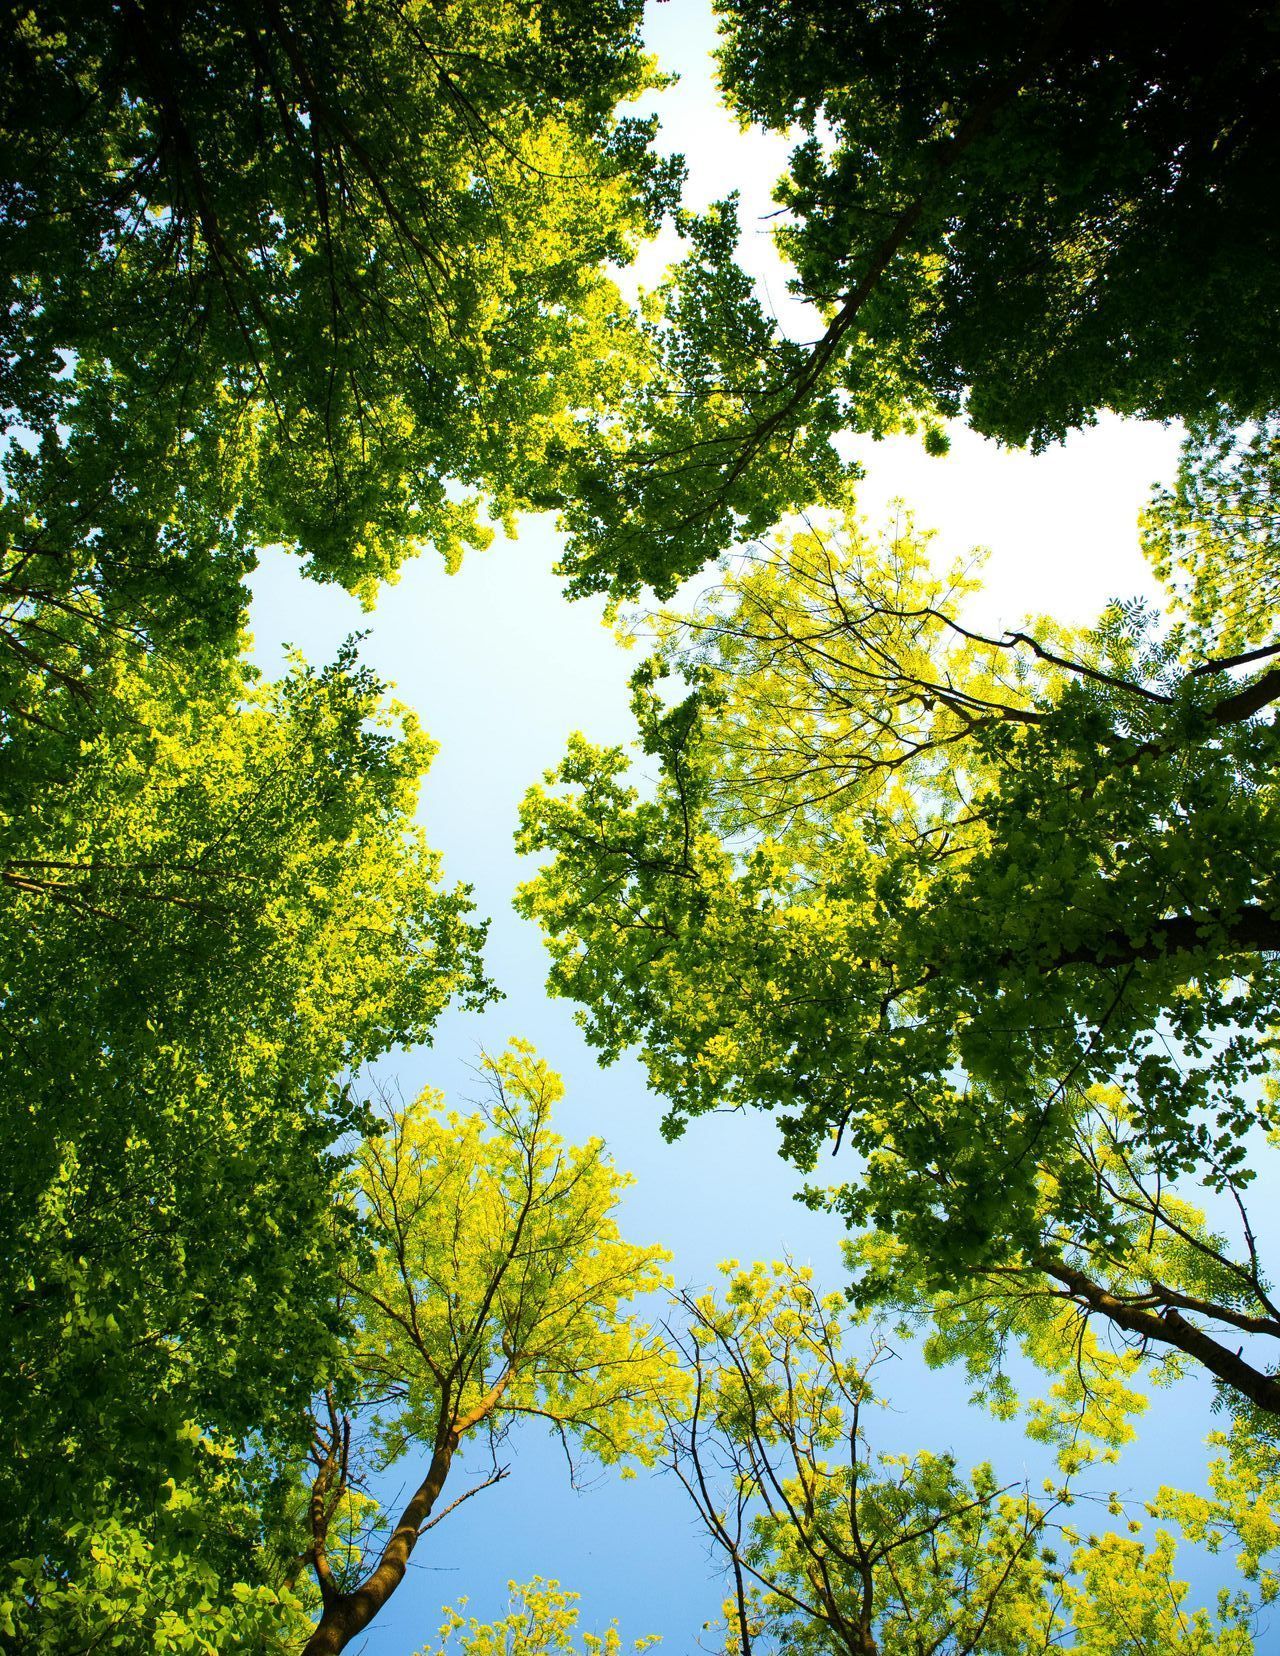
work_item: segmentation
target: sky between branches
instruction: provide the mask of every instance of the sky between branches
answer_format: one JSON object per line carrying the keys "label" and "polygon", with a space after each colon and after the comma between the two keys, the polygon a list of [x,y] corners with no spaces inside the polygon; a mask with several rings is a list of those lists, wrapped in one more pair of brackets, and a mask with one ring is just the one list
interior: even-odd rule
{"label": "sky between branches", "polygon": [[[559,550],[554,522],[542,517],[468,558],[453,577],[430,555],[412,563],[370,616],[339,589],[302,580],[296,558],[267,557],[254,579],[255,658],[274,673],[288,644],[316,663],[330,659],[348,633],[368,629],[361,657],[413,707],[440,746],[421,808],[451,878],[473,882],[480,911],[493,916],[487,963],[507,999],[483,1014],[447,1013],[433,1049],[410,1052],[381,1067],[410,1096],[429,1082],[459,1104],[480,1091],[472,1071],[480,1047],[496,1050],[514,1033],[532,1041],[567,1081],[557,1129],[572,1139],[603,1133],[619,1163],[638,1177],[624,1211],[627,1236],[669,1246],[678,1284],[704,1284],[725,1257],[774,1259],[785,1251],[840,1284],[839,1234],[833,1221],[792,1203],[797,1177],[778,1160],[769,1122],[700,1120],[675,1147],[661,1142],[657,1106],[632,1062],[600,1072],[564,1004],[549,1001],[542,986],[547,964],[534,930],[511,914],[510,895],[524,871],[511,848],[519,797],[561,755],[568,732],[579,727],[596,743],[630,740],[627,679],[636,659],[617,647],[595,600],[566,604],[551,569]],[[1089,619],[1110,598],[1156,593],[1136,544],[1135,519],[1152,483],[1173,473],[1179,432],[1110,418],[1041,457],[1010,453],[957,427],[946,459],[929,459],[914,438],[854,444],[867,473],[859,498],[872,524],[884,521],[900,497],[936,535],[941,558],[990,547],[987,591],[975,616],[988,626],[1047,611],[1067,622]],[[404,1652],[434,1636],[440,1605],[468,1593],[475,1615],[499,1614],[507,1580],[552,1575],[583,1594],[586,1626],[620,1617],[626,1636],[662,1632],[668,1656],[683,1656],[722,1596],[681,1492],[672,1480],[608,1481],[580,1496],[570,1491],[558,1448],[527,1433],[514,1444],[514,1477],[449,1520],[414,1557],[412,1581],[370,1633],[369,1651]],[[804,338],[808,319],[784,292],[785,275],[769,244],[770,189],[785,160],[785,146],[758,134],[744,135],[718,106],[710,60],[715,28],[703,0],[650,0],[647,41],[681,82],[652,99],[663,147],[687,155],[690,206],[740,191],[744,259],[785,326]],[[1041,1476],[1044,1461],[1020,1434],[964,1407],[959,1376],[932,1376],[907,1352],[891,1377],[895,1410],[876,1434],[884,1448],[954,1449],[965,1467],[990,1454],[1005,1477]],[[1140,1442],[1121,1465],[1118,1482],[1141,1495],[1163,1475],[1161,1440],[1197,1441],[1209,1428],[1207,1387],[1187,1382],[1155,1401]],[[677,249],[673,237],[644,252],[633,280],[650,284]],[[1226,1569],[1185,1558],[1202,1591],[1228,1579]]]}

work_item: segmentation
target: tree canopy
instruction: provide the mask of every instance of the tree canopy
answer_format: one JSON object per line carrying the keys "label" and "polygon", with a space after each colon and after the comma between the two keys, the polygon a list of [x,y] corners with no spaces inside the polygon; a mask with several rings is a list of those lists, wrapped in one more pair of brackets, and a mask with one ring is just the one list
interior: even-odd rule
{"label": "tree canopy", "polygon": [[[160,1529],[237,1533],[246,1556],[258,1547],[280,1457],[295,1453],[308,1400],[335,1360],[346,1327],[334,1296],[356,1213],[337,1190],[345,1136],[367,1122],[343,1075],[396,1045],[425,1039],[452,996],[479,1005],[490,995],[466,889],[441,886],[439,860],[412,819],[432,745],[347,653],[323,672],[299,665],[279,684],[259,684],[246,669],[218,668],[202,680],[157,661],[117,665],[107,703],[114,720],[59,774],[28,795],[13,752],[0,829],[3,953],[0,1247],[9,1335],[0,1374],[7,1446],[3,1477],[3,1553],[57,1582],[103,1512],[126,1527],[107,1548],[136,1552],[131,1527],[156,1513]],[[225,1525],[208,1514],[248,1506]]]}
{"label": "tree canopy", "polygon": [[1280,419],[1274,413],[1240,430],[1218,418],[1193,429],[1173,487],[1156,490],[1142,523],[1144,548],[1157,574],[1175,591],[1179,604],[1196,630],[1198,647],[1209,652],[1245,650],[1271,642],[1280,598],[1277,548],[1280,544]]}
{"label": "tree canopy", "polygon": [[646,152],[653,124],[615,114],[655,79],[638,42],[635,0],[327,6],[80,4],[73,0],[16,15],[0,83],[6,155],[0,258],[10,295],[3,318],[3,590],[10,609],[1,638],[11,653],[38,650],[45,627],[127,625],[149,636],[233,638],[244,598],[239,581],[264,546],[280,543],[304,555],[310,572],[371,599],[407,556],[430,544],[451,564],[490,535],[483,513],[556,502],[577,429],[614,406],[629,368],[625,310],[605,267],[624,264],[670,200],[676,170]]}
{"label": "tree canopy", "polygon": [[[429,1530],[507,1476],[510,1433],[542,1421],[577,1465],[667,1467],[685,1487],[730,1580],[721,1655],[1030,1656],[1250,1656],[1253,1611],[1280,1595],[1280,1302],[1268,1276],[1255,1183],[1280,1134],[1277,533],[1280,439],[1274,178],[1280,154],[1280,22],[1259,0],[1228,7],[1211,35],[1187,6],[721,0],[720,84],[736,117],[794,141],[775,234],[814,337],[785,337],[742,267],[734,197],[692,214],[635,101],[665,83],[641,44],[641,0],[53,1],[9,8],[0,83],[0,1145],[0,1421],[0,1644],[44,1656],[120,1648],[144,1656],[332,1656],[360,1638],[405,1586]],[[484,1098],[460,1115],[430,1091],[410,1104],[363,1068],[495,998],[469,886],[448,886],[417,815],[433,744],[347,643],[327,668],[293,657],[276,683],[247,665],[248,575],[272,547],[369,604],[426,547],[452,568],[523,511],[558,511],[570,594],[660,595],[723,553],[719,583],[666,614],[632,688],[648,779],[582,737],[524,808],[521,848],[548,857],[520,896],[605,1059],[638,1044],[673,1137],[693,1115],[726,1107],[772,1110],[810,1202],[847,1222],[848,1293],[827,1296],[795,1265],[727,1267],[724,1289],[668,1301],[667,1254],[623,1239],[620,1174],[598,1139],[570,1147],[550,1127],[561,1082],[524,1041],[482,1064]],[[910,518],[878,538],[857,520],[848,434],[915,430],[941,455],[953,415],[1006,442],[1042,447],[1108,410],[1191,422],[1181,469],[1140,525],[1171,611],[1116,602],[1090,627],[976,625],[971,571],[939,568]],[[1191,1609],[1171,1532],[1087,1535],[1069,1519],[1076,1473],[1120,1453],[1154,1382],[1207,1374],[1226,1417],[1205,1488],[1160,1488],[1146,1513],[1236,1563],[1254,1590]],[[866,1436],[892,1323],[1058,1456],[1042,1497],[934,1446],[876,1455]],[[439,1656],[573,1656],[574,1595],[536,1578],[493,1623],[447,1611]],[[634,299],[621,271],[666,222],[684,239],[678,264]],[[622,1656],[617,1629],[581,1637],[586,1656]],[[854,1325],[872,1328],[865,1359],[841,1344]]]}
{"label": "tree canopy", "polygon": [[976,6],[965,0],[831,7],[809,0],[781,8],[747,0],[725,0],[720,68],[726,94],[743,119],[802,136],[777,196],[787,212],[777,239],[796,270],[797,288],[828,317],[831,371],[856,403],[863,354],[889,357],[916,406],[960,410],[978,430],[1008,442],[1042,444],[1092,420],[1100,407],[1152,418],[1203,418],[1225,405],[1244,418],[1270,409],[1280,368],[1270,182],[1280,141],[1275,112],[1280,46],[1274,14],[1264,4],[1235,4],[1209,37],[1192,6]]}
{"label": "tree canopy", "polygon": [[[785,1155],[808,1170],[830,1149],[853,1151],[844,1182],[811,1197],[893,1236],[936,1284],[1012,1264],[1057,1275],[1056,1286],[1144,1341],[1168,1342],[1210,1369],[1238,1399],[1280,1413],[1271,1361],[1240,1355],[1233,1322],[1266,1339],[1280,1329],[1247,1221],[1237,1252],[1168,1203],[1171,1185],[1197,1180],[1228,1203],[1241,1202],[1256,1172],[1249,1148],[1275,1127],[1270,1092],[1276,1000],[1275,724],[1263,715],[1280,692],[1273,642],[1232,657],[1203,655],[1183,624],[1161,631],[1140,607],[1118,607],[1074,637],[1046,621],[990,637],[960,619],[964,576],[931,570],[920,535],[909,525],[877,542],[849,519],[791,534],[746,560],[692,613],[664,621],[658,655],[634,679],[643,746],[660,768],[655,791],[629,783],[627,754],[575,740],[549,791],[534,790],[524,805],[523,846],[555,857],[523,890],[521,905],[543,925],[553,957],[550,987],[582,1004],[588,1037],[608,1058],[637,1042],[674,1134],[689,1116],[728,1103],[776,1111]],[[685,675],[684,700],[662,696],[662,672]]]}
{"label": "tree canopy", "polygon": [[1273,410],[1280,381],[1280,298],[1272,179],[1280,156],[1280,36],[1273,10],[1259,0],[1232,5],[1210,34],[1193,5],[975,4],[968,0],[769,4],[756,0],[720,0],[719,82],[740,121],[796,142],[777,190],[775,242],[814,321],[784,333],[736,262],[738,235],[732,200],[687,226],[690,253],[661,294],[650,323],[655,367],[628,405],[612,458],[567,510],[575,535],[564,560],[578,587],[632,591],[647,582],[663,596],[717,553],[770,527],[789,509],[832,504],[855,470],[839,436],[920,428],[930,449],[946,447],[941,419],[954,415],[1005,443],[1041,447],[1094,420],[1102,409],[1160,419],[1258,418]]}
{"label": "tree canopy", "polygon": [[[557,1581],[537,1578],[526,1584],[510,1582],[507,1614],[491,1623],[481,1623],[475,1616],[464,1616],[462,1608],[446,1610],[438,1651],[423,1650],[418,1656],[450,1656],[455,1647],[465,1656],[574,1656],[580,1646],[586,1656],[621,1656],[623,1645],[615,1621],[600,1635],[578,1630],[580,1594],[563,1590]],[[639,1656],[658,1642],[654,1636],[642,1636],[630,1648]]]}

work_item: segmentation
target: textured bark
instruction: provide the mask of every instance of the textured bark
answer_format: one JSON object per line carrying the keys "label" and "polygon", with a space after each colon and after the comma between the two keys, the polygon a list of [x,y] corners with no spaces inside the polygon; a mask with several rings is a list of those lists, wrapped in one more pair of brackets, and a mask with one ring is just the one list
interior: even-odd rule
{"label": "textured bark", "polygon": [[434,1455],[427,1475],[407,1504],[374,1570],[357,1589],[349,1593],[338,1592],[327,1579],[327,1569],[322,1569],[323,1552],[317,1558],[317,1574],[321,1584],[323,1611],[304,1648],[303,1656],[335,1656],[372,1621],[403,1580],[412,1551],[445,1482],[458,1440],[458,1433],[451,1433]]}
{"label": "textured bark", "polygon": [[510,1363],[485,1396],[467,1414],[455,1417],[438,1441],[426,1476],[406,1505],[374,1569],[354,1591],[343,1593],[333,1583],[326,1553],[326,1524],[313,1503],[313,1567],[322,1595],[322,1616],[304,1646],[302,1656],[336,1656],[372,1621],[403,1581],[411,1555],[445,1484],[457,1447],[463,1436],[491,1414],[500,1401],[511,1379],[512,1367]]}

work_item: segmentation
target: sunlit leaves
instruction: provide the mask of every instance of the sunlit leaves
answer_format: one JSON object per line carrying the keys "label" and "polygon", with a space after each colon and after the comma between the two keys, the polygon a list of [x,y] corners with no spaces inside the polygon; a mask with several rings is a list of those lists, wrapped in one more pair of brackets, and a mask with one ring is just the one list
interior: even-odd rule
{"label": "sunlit leaves", "polygon": [[[437,1094],[392,1112],[384,1133],[371,1136],[357,1155],[353,1178],[371,1246],[343,1273],[357,1321],[341,1380],[355,1414],[369,1418],[379,1463],[408,1461],[414,1468],[410,1498],[353,1570],[330,1529],[348,1496],[361,1488],[352,1456],[352,1416],[338,1416],[332,1386],[326,1393],[328,1428],[317,1424],[308,1553],[324,1604],[306,1651],[324,1656],[344,1650],[397,1592],[423,1535],[459,1505],[508,1476],[496,1453],[515,1419],[542,1420],[557,1434],[570,1461],[654,1463],[664,1407],[677,1402],[684,1385],[666,1341],[632,1311],[632,1302],[667,1284],[663,1250],[624,1242],[614,1212],[628,1178],[614,1170],[598,1140],[570,1148],[550,1130],[549,1112],[562,1093],[561,1082],[525,1042],[513,1041],[502,1056],[484,1061],[491,1096],[470,1116],[442,1115]],[[547,1637],[565,1637],[575,1617],[548,1585],[500,1628],[470,1630],[473,1642],[512,1636],[525,1618],[552,1618]],[[487,1476],[453,1494],[453,1462],[478,1438],[487,1439],[494,1456]]]}
{"label": "sunlit leaves", "polygon": [[244,670],[192,660],[183,671],[155,660],[113,665],[106,726],[32,795],[15,763],[0,799],[0,930],[3,934],[3,1289],[10,1327],[2,1378],[8,1448],[5,1547],[55,1553],[71,1519],[88,1523],[102,1500],[126,1523],[153,1506],[163,1479],[204,1480],[206,1436],[217,1453],[246,1444],[272,1464],[299,1451],[306,1401],[334,1362],[344,1321],[336,1305],[337,1265],[349,1250],[355,1209],[337,1190],[346,1134],[367,1124],[344,1074],[394,1045],[424,1038],[452,996],[477,1004],[489,996],[466,889],[442,887],[440,862],[413,819],[431,744],[347,650],[331,669],[294,668],[282,682],[265,686]]}
{"label": "sunlit leaves", "polygon": [[[693,1407],[670,1423],[671,1462],[725,1568],[724,1649],[801,1650],[824,1656],[868,1656],[901,1650],[1027,1656],[1063,1647],[1102,1652],[1113,1646],[1090,1642],[1096,1622],[1087,1593],[1093,1588],[1113,1598],[1108,1624],[1164,1615],[1172,1649],[1199,1650],[1194,1635],[1183,1645],[1182,1587],[1172,1582],[1172,1545],[1162,1535],[1149,1553],[1136,1541],[1081,1536],[1070,1488],[1048,1484],[1038,1500],[1018,1485],[1002,1485],[987,1464],[962,1477],[951,1454],[934,1451],[908,1455],[874,1451],[875,1413],[892,1395],[891,1352],[876,1331],[866,1330],[862,1354],[850,1350],[855,1317],[842,1296],[822,1293],[809,1270],[786,1262],[741,1268],[729,1262],[719,1291],[683,1298],[684,1354],[698,1381]],[[1243,1601],[1222,1611],[1223,1652],[1251,1650],[1246,1633],[1231,1641],[1247,1608]],[[1197,1636],[1218,1630],[1214,1618],[1199,1610],[1184,1620]],[[1136,1573],[1131,1596],[1121,1575],[1105,1568],[1119,1553]],[[1116,1650],[1155,1651],[1156,1643],[1119,1643]]]}
{"label": "sunlit leaves", "polygon": [[1173,587],[1208,653],[1233,652],[1274,642],[1280,586],[1276,547],[1280,546],[1280,428],[1275,417],[1269,417],[1242,431],[1219,419],[1200,428],[1186,442],[1175,486],[1156,492],[1142,521],[1144,547],[1158,574]]}
{"label": "sunlit leaves", "polygon": [[439,1096],[427,1095],[393,1118],[387,1134],[371,1138],[356,1157],[357,1187],[375,1247],[368,1268],[351,1279],[362,1328],[352,1358],[366,1385],[395,1399],[379,1409],[379,1437],[391,1455],[403,1454],[411,1443],[434,1445],[441,1429],[465,1421],[464,1432],[526,1414],[544,1419],[597,1460],[610,1463],[624,1456],[654,1457],[657,1398],[665,1381],[676,1385],[663,1343],[629,1310],[630,1302],[666,1284],[664,1250],[624,1242],[613,1215],[628,1178],[613,1167],[600,1140],[569,1147],[550,1128],[550,1111],[563,1090],[560,1081],[524,1042],[485,1064],[493,1090],[484,1110],[468,1115],[441,1115]]}
{"label": "sunlit leaves", "polygon": [[[1183,628],[1162,629],[1141,605],[1113,605],[1093,628],[1069,632],[1043,621],[986,634],[964,619],[964,573],[935,573],[908,519],[875,541],[859,525],[817,517],[751,552],[687,613],[659,617],[657,655],[632,681],[649,785],[632,786],[625,755],[575,739],[563,768],[526,799],[521,845],[553,856],[520,895],[551,947],[553,989],[579,1001],[588,1035],[608,1057],[634,1043],[670,1108],[667,1125],[727,1103],[775,1111],[785,1155],[832,1185],[811,1198],[895,1238],[937,1287],[998,1268],[1077,1270],[1061,1250],[1081,1249],[1091,1288],[1137,1298],[1119,1326],[1186,1354],[1195,1342],[1175,1316],[1248,1312],[1273,1334],[1264,1278],[1247,1251],[1213,1265],[1214,1240],[1169,1192],[1174,1180],[1195,1180],[1235,1202],[1252,1180],[1246,1135],[1271,1123],[1265,1091],[1277,1012],[1275,725],[1267,715],[1280,685],[1266,658],[1203,660]],[[1214,1347],[1212,1373],[1268,1409],[1280,1399],[1264,1370],[1236,1367],[1229,1333]],[[1181,1306],[1136,1281],[1144,1273],[1196,1302]],[[857,1155],[825,1173],[824,1156],[847,1146]],[[890,1270],[862,1291],[893,1293]],[[1084,1304],[1070,1280],[1051,1289]]]}
{"label": "sunlit leaves", "polygon": [[457,1608],[448,1608],[440,1632],[441,1643],[438,1648],[424,1647],[417,1656],[452,1656],[455,1650],[462,1656],[580,1656],[620,1656],[625,1647],[641,1656],[659,1640],[654,1636],[644,1636],[625,1646],[614,1622],[601,1634],[578,1629],[580,1595],[563,1589],[558,1582],[536,1577],[528,1583],[509,1582],[509,1607],[506,1615],[486,1624],[463,1614],[467,1601],[464,1597]]}

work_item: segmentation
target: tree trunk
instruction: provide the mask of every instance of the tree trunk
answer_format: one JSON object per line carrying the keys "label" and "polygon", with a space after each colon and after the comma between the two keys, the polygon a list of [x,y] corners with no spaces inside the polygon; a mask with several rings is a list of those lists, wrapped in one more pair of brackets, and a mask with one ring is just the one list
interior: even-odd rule
{"label": "tree trunk", "polygon": [[437,1448],[426,1477],[405,1508],[374,1570],[354,1592],[340,1593],[330,1588],[324,1595],[323,1614],[304,1647],[303,1656],[336,1656],[371,1622],[402,1582],[412,1550],[445,1482],[458,1440],[455,1431]]}
{"label": "tree trunk", "polygon": [[375,1568],[352,1593],[340,1593],[333,1584],[325,1551],[324,1529],[315,1530],[314,1568],[322,1593],[323,1611],[304,1648],[301,1656],[336,1656],[372,1621],[405,1578],[408,1561],[447,1478],[454,1455],[463,1436],[493,1412],[505,1392],[515,1368],[515,1358],[510,1358],[496,1382],[468,1413],[454,1416],[446,1431],[443,1426],[426,1477],[405,1508]]}

